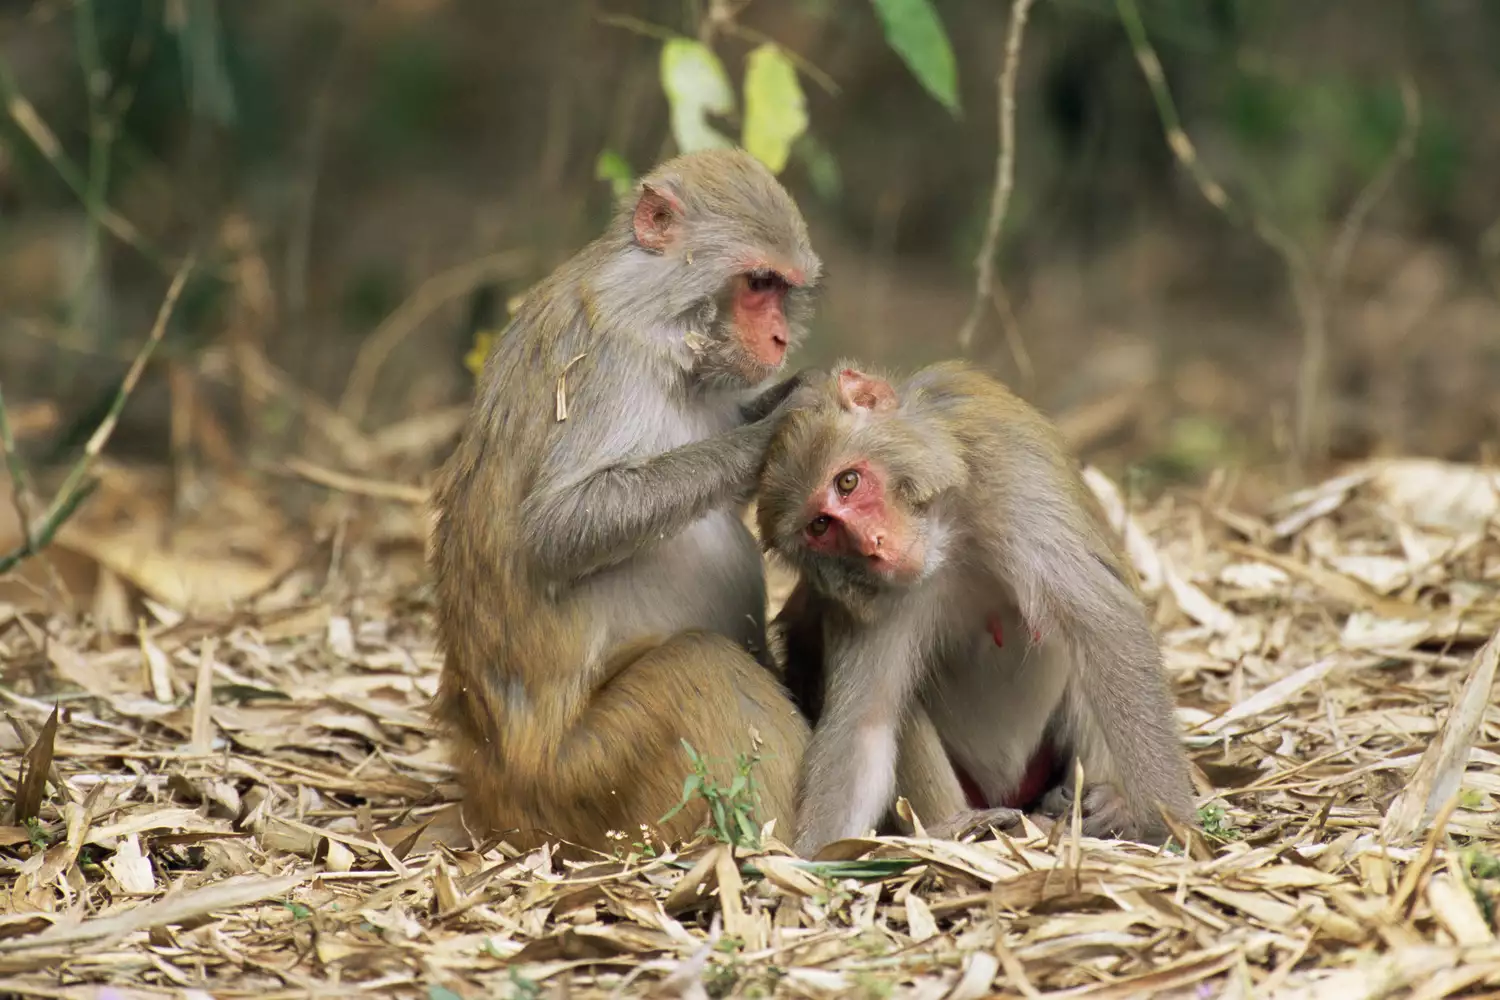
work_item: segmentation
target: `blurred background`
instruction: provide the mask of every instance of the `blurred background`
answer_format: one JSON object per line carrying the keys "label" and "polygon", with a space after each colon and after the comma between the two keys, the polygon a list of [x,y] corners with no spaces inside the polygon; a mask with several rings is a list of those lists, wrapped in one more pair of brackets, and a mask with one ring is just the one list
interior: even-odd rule
{"label": "blurred background", "polygon": [[[0,23],[0,382],[18,452],[43,486],[63,475],[106,414],[184,256],[198,262],[103,455],[117,482],[117,509],[95,497],[93,518],[138,523],[140,498],[160,491],[172,520],[223,497],[230,481],[279,494],[277,511],[319,502],[331,486],[419,506],[422,486],[450,448],[471,389],[473,352],[504,325],[512,301],[606,224],[617,189],[688,142],[739,141],[753,132],[804,209],[828,275],[812,335],[793,365],[848,356],[899,368],[958,354],[996,179],[998,90],[1012,5],[991,0],[283,0],[2,0]],[[1219,467],[1259,471],[1278,484],[1356,458],[1400,453],[1482,461],[1500,426],[1500,5],[1490,0],[1041,0],[1030,9],[1016,77],[1014,181],[996,258],[999,289],[977,309],[969,353],[1060,420],[1082,456],[1143,489],[1201,481]],[[1152,92],[1141,56],[1161,66],[1165,90]],[[269,531],[258,513],[246,545],[261,546]]]}

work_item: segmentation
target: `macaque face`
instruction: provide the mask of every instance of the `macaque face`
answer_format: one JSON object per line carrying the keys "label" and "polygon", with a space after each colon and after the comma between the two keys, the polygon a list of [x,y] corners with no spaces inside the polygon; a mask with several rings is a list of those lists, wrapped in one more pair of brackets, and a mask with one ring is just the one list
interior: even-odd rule
{"label": "macaque face", "polygon": [[730,311],[733,334],[749,357],[756,363],[772,368],[779,368],[785,359],[790,337],[790,329],[785,310],[786,297],[793,283],[781,272],[769,267],[757,267],[735,277],[732,282]]}
{"label": "macaque face", "polygon": [[837,560],[848,570],[880,586],[906,586],[923,576],[924,550],[919,527],[890,494],[886,469],[867,458],[861,457],[836,465],[804,507],[805,522],[800,541],[811,556]]}

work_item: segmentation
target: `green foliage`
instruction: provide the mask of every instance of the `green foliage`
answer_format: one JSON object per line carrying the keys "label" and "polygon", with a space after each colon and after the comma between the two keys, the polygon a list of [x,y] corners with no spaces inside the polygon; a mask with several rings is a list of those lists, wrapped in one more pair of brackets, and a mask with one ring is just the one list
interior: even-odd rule
{"label": "green foliage", "polygon": [[437,40],[420,32],[395,35],[380,53],[375,83],[377,90],[368,105],[370,116],[365,125],[387,155],[397,155],[437,140],[446,109],[453,105],[457,86],[453,75],[454,69]]}
{"label": "green foliage", "polygon": [[219,12],[215,0],[205,0],[194,4],[169,5],[167,23],[177,33],[183,56],[184,85],[194,112],[222,125],[233,125],[236,116],[235,95],[227,70],[222,43]]}
{"label": "green foliage", "polygon": [[428,1000],[463,1000],[460,996],[453,991],[439,985],[433,984],[428,986]]}
{"label": "green foliage", "polygon": [[542,996],[542,986],[535,981],[524,976],[517,967],[512,966],[509,970],[509,990],[507,995],[514,1000],[536,1000]]}
{"label": "green foliage", "polygon": [[44,824],[35,816],[25,818],[24,823],[29,841],[34,850],[43,851],[51,845],[51,838]]}
{"label": "green foliage", "polygon": [[1423,126],[1414,154],[1413,173],[1423,196],[1440,207],[1446,207],[1457,192],[1457,180],[1465,165],[1466,148],[1465,135],[1443,108],[1430,106],[1424,111]]}
{"label": "green foliage", "polygon": [[1491,928],[1496,927],[1497,913],[1495,886],[1489,883],[1500,878],[1500,861],[1494,855],[1472,848],[1459,851],[1459,875]]}
{"label": "green foliage", "polygon": [[842,193],[842,177],[837,161],[831,151],[815,136],[805,132],[793,146],[793,155],[802,163],[814,192],[820,198],[828,202],[836,201]]}
{"label": "green foliage", "polygon": [[1218,803],[1210,803],[1200,808],[1198,815],[1199,823],[1204,834],[1211,839],[1224,842],[1242,839],[1243,834],[1229,819],[1223,806]]}
{"label": "green foliage", "polygon": [[805,98],[794,67],[784,52],[773,43],[765,43],[753,50],[748,57],[743,88],[745,104],[742,144],[747,151],[760,160],[775,174],[784,169],[793,144],[808,126]]}
{"label": "green foliage", "polygon": [[597,158],[595,168],[595,180],[609,181],[614,198],[620,199],[629,194],[634,185],[634,173],[628,162],[620,153],[607,149],[600,152]]}
{"label": "green foliage", "polygon": [[735,108],[734,93],[722,63],[712,49],[698,41],[681,37],[668,40],[663,46],[660,59],[660,76],[662,88],[669,102],[672,134],[679,150],[683,152],[730,146],[732,142],[707,121],[708,114],[729,115]]}
{"label": "green foliage", "polygon": [[929,0],[871,0],[884,27],[886,39],[927,91],[955,116],[960,114],[956,61],[944,28]]}
{"label": "green foliage", "polygon": [[752,772],[762,759],[757,745],[749,754],[737,754],[735,761],[735,775],[728,787],[720,786],[710,772],[711,763],[683,739],[683,744],[694,769],[685,779],[680,802],[660,819],[665,823],[698,797],[709,806],[709,822],[699,830],[699,834],[706,834],[721,842],[753,850],[760,846],[759,826],[753,817],[758,800],[758,789]]}
{"label": "green foliage", "polygon": [[355,274],[344,290],[342,305],[343,320],[352,328],[370,328],[387,316],[401,302],[400,279],[387,265],[371,263]]}
{"label": "green foliage", "polygon": [[293,916],[295,920],[300,921],[308,919],[313,915],[311,909],[304,904],[294,901],[284,901],[283,905]]}

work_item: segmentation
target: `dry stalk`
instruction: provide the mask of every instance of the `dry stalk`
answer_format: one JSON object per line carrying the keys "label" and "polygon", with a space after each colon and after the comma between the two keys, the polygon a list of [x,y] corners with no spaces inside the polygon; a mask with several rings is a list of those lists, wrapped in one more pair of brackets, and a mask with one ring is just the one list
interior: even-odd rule
{"label": "dry stalk", "polygon": [[995,274],[995,258],[1014,183],[1015,146],[1015,93],[1024,30],[1033,0],[1015,0],[1012,8],[1004,60],[997,84],[999,144],[995,180],[984,237],[975,261],[976,276],[974,296],[969,313],[957,336],[960,351],[968,351],[982,311],[988,303],[993,303],[1006,331],[1007,341],[1019,370],[1028,382],[1034,375],[1028,354],[1010,315],[1008,300]]}
{"label": "dry stalk", "polygon": [[[139,351],[121,383],[108,411],[86,444],[83,453],[73,465],[40,524],[35,526],[28,522],[23,525],[23,541],[14,551],[0,558],[0,574],[7,572],[17,564],[49,545],[56,533],[97,484],[88,478],[88,474],[112,434],[122,410],[156,347],[161,340],[187,278],[196,261],[191,255],[178,269],[162,303],[146,342]],[[14,453],[13,446],[7,441],[7,463]]]}
{"label": "dry stalk", "polygon": [[494,253],[456,266],[429,278],[369,335],[360,349],[339,404],[339,414],[356,428],[366,414],[379,372],[392,352],[436,310],[451,300],[467,294],[484,281],[506,280],[517,276],[530,260],[530,252],[513,250]]}
{"label": "dry stalk", "polygon": [[1178,162],[1185,168],[1205,199],[1235,224],[1247,226],[1280,256],[1288,272],[1291,293],[1303,334],[1303,350],[1299,366],[1293,446],[1297,458],[1302,464],[1320,458],[1323,452],[1322,426],[1317,419],[1329,351],[1328,312],[1368,213],[1388,189],[1399,167],[1413,154],[1420,123],[1420,101],[1414,84],[1404,76],[1401,83],[1405,113],[1403,132],[1386,161],[1352,203],[1335,242],[1321,270],[1300,244],[1262,215],[1243,211],[1208,171],[1182,125],[1159,60],[1151,44],[1135,0],[1116,0],[1117,10],[1153,98],[1169,145]]}

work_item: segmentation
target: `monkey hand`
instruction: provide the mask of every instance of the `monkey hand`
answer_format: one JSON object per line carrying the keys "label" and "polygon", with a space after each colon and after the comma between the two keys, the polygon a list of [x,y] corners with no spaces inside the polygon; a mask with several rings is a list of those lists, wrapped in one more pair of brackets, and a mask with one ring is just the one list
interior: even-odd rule
{"label": "monkey hand", "polygon": [[[1144,841],[1158,842],[1165,839],[1171,832],[1159,821],[1142,823],[1130,806],[1123,794],[1112,784],[1098,783],[1085,786],[1081,812],[1083,835],[1105,839],[1119,838]],[[1040,806],[1039,812],[1060,822],[1067,822],[1073,806],[1074,795],[1072,785],[1060,784],[1047,793]]]}
{"label": "monkey hand", "polygon": [[792,409],[798,408],[798,403],[808,395],[797,391],[827,375],[819,368],[803,368],[782,381],[770,387],[742,406],[741,413],[746,423],[756,423],[768,419],[773,425],[779,422],[779,418]]}
{"label": "monkey hand", "polygon": [[1007,806],[983,809],[963,809],[944,820],[927,828],[928,835],[934,839],[959,840],[973,832],[981,832],[991,827],[1006,829],[1019,827],[1022,819],[1021,811]]}

